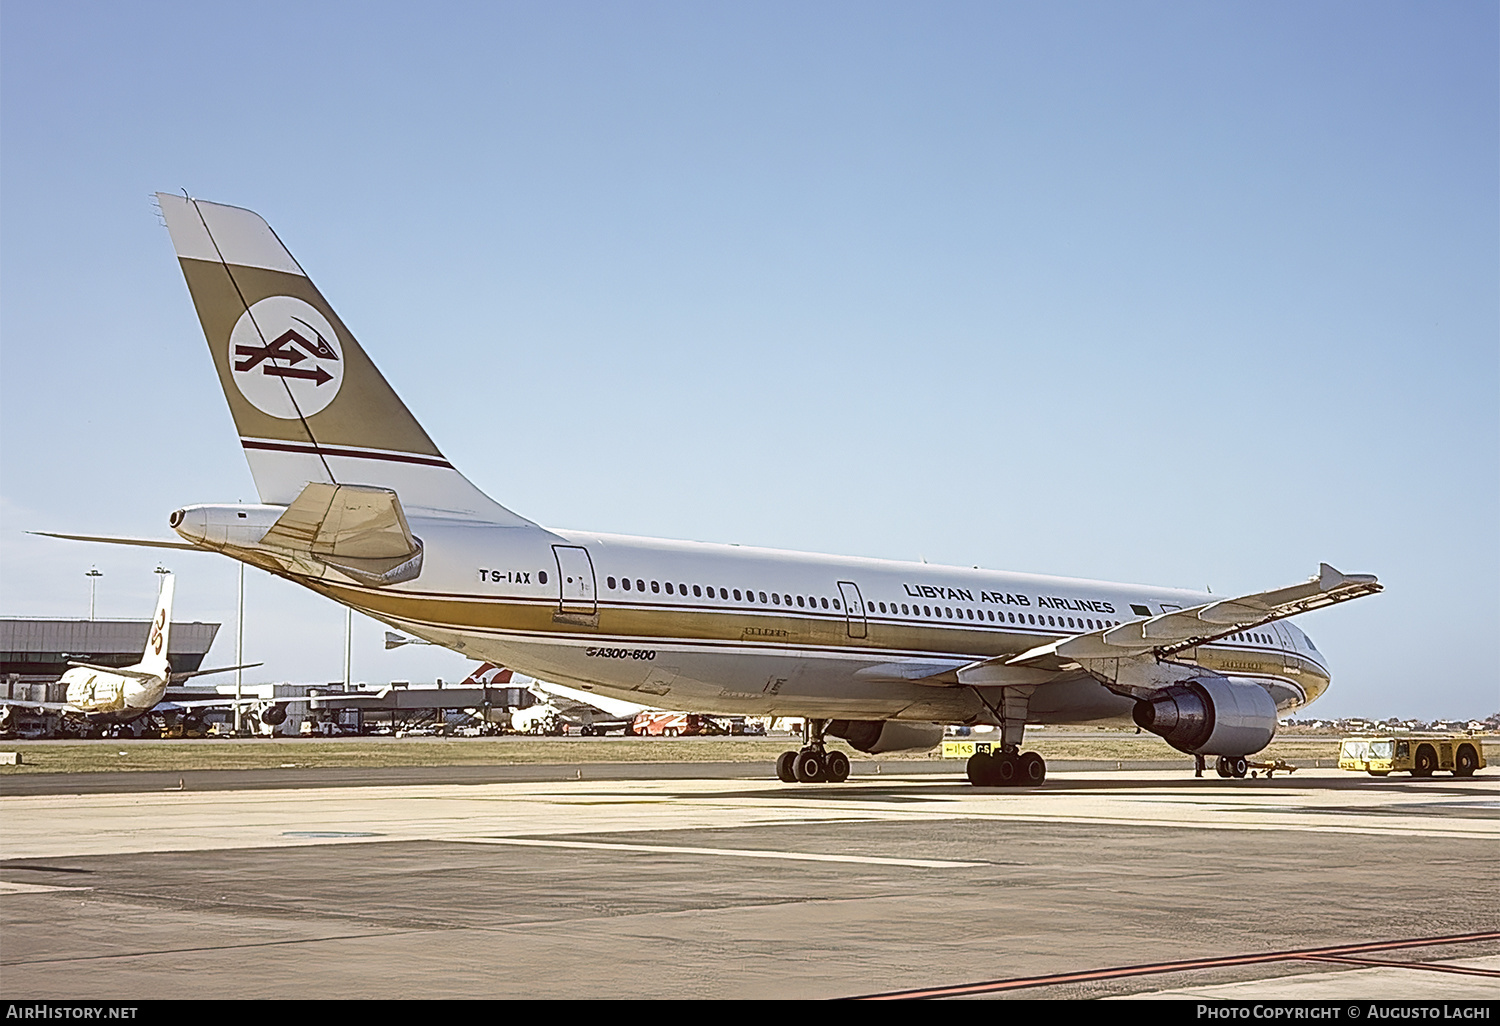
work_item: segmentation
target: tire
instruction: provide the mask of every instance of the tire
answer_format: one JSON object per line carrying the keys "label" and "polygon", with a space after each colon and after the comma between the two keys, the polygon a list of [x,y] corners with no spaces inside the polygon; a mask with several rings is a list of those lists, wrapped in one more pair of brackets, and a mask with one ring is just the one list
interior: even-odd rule
{"label": "tire", "polygon": [[1457,777],[1468,777],[1473,775],[1478,765],[1477,753],[1471,745],[1465,744],[1460,746],[1456,754],[1453,773]]}
{"label": "tire", "polygon": [[1368,774],[1375,777],[1384,777],[1389,775],[1390,771],[1383,771],[1367,770]]}
{"label": "tire", "polygon": [[1429,745],[1422,745],[1417,750],[1411,774],[1415,777],[1431,777],[1438,766],[1436,751]]}
{"label": "tire", "polygon": [[786,783],[797,783],[794,766],[798,754],[793,751],[785,751],[777,758],[775,766],[778,779]]}
{"label": "tire", "polygon": [[1248,771],[1248,760],[1243,756],[1233,757],[1229,760],[1232,776],[1235,778],[1244,778]]}
{"label": "tire", "polygon": [[674,727],[668,727],[663,729],[662,733],[664,737],[674,737],[678,736],[678,730]]}
{"label": "tire", "polygon": [[797,781],[803,783],[817,783],[825,780],[826,772],[822,759],[814,752],[803,751],[796,754],[794,762],[794,773]]}
{"label": "tire", "polygon": [[1216,761],[1215,766],[1215,770],[1218,776],[1228,779],[1233,776],[1230,761],[1227,757],[1220,756]]}
{"label": "tire", "polygon": [[1016,757],[1006,754],[1001,754],[995,761],[993,769],[993,778],[996,785],[1001,786],[1015,786],[1018,782],[1018,765],[1019,761]]}
{"label": "tire", "polygon": [[1026,786],[1039,786],[1045,780],[1046,772],[1045,760],[1037,752],[1027,752],[1020,756],[1018,764],[1018,782]]}
{"label": "tire", "polygon": [[993,765],[994,757],[989,753],[977,752],[968,759],[966,766],[967,777],[972,785],[979,787],[993,786]]}
{"label": "tire", "polygon": [[834,783],[841,783],[848,779],[851,769],[850,759],[842,751],[831,751],[826,754],[824,762],[826,779]]}

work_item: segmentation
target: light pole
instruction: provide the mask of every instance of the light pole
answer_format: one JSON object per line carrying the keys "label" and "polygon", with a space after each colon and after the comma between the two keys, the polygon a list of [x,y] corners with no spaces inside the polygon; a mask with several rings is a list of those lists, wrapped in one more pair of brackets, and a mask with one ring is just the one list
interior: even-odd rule
{"label": "light pole", "polygon": [[95,604],[97,579],[103,576],[102,572],[98,571],[96,566],[92,568],[84,575],[90,579],[90,621],[95,620]]}
{"label": "light pole", "polygon": [[351,682],[352,638],[352,607],[346,607],[346,628],[344,670],[344,684],[346,693],[350,690]]}
{"label": "light pole", "polygon": [[244,603],[244,585],[245,563],[239,562],[237,621],[235,669],[236,681],[234,713],[234,734],[239,735],[243,728],[243,711],[241,703],[242,695]]}

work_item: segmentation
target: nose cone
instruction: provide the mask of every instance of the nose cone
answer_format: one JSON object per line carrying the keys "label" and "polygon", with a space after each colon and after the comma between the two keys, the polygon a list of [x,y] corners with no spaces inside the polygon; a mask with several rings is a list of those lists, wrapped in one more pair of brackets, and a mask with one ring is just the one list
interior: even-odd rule
{"label": "nose cone", "polygon": [[169,518],[169,525],[185,540],[196,543],[206,542],[208,533],[208,518],[206,508],[200,506],[184,508],[174,511]]}

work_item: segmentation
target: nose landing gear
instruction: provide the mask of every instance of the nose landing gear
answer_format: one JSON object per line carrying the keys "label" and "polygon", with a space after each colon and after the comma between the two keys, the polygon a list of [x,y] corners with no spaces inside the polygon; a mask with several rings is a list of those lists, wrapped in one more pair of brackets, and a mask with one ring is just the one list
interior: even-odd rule
{"label": "nose landing gear", "polygon": [[804,724],[804,745],[800,750],[783,752],[777,759],[776,770],[779,780],[788,783],[841,783],[849,777],[851,767],[849,757],[840,751],[827,749],[823,740],[829,720],[806,720]]}

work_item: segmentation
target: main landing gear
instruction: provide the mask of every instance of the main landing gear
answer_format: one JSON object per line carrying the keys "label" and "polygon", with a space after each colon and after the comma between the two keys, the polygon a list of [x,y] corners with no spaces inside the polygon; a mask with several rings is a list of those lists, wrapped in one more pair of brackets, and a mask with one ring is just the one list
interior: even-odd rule
{"label": "main landing gear", "polygon": [[1007,748],[994,752],[978,752],[969,758],[966,769],[969,781],[975,786],[987,787],[1004,786],[1030,787],[1039,785],[1045,780],[1046,768],[1044,759],[1036,752],[1020,753],[1013,748]]}
{"label": "main landing gear", "polygon": [[1216,761],[1215,768],[1218,775],[1223,778],[1244,778],[1248,772],[1249,766],[1247,758],[1243,756],[1237,756],[1231,757],[1221,756]]}
{"label": "main landing gear", "polygon": [[803,746],[800,750],[783,752],[777,759],[776,770],[779,780],[789,783],[841,783],[849,777],[851,766],[848,756],[840,751],[827,749],[823,739],[829,720],[806,720],[803,731]]}

